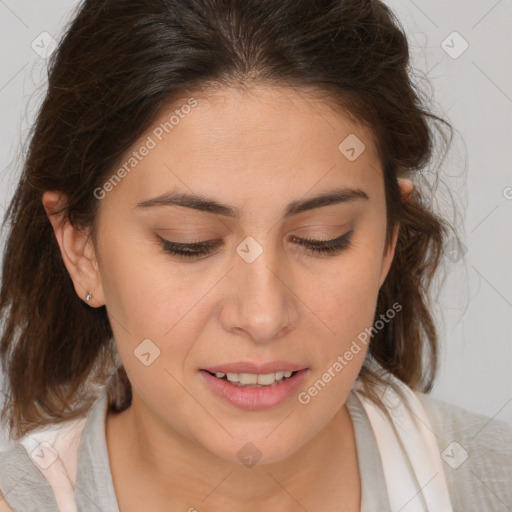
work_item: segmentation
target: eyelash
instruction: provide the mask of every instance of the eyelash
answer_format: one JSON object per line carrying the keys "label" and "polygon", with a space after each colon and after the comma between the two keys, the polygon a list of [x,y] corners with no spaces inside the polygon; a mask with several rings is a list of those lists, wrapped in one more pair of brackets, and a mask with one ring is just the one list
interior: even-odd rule
{"label": "eyelash", "polygon": [[[291,238],[300,245],[304,246],[307,251],[313,254],[329,255],[335,255],[350,247],[353,230],[352,230],[339,237],[331,240],[324,241],[312,239],[305,239],[292,236]],[[164,251],[182,259],[190,259],[208,255],[217,247],[221,246],[222,242],[215,241],[209,242],[201,242],[185,244],[170,241],[159,237],[162,243]]]}

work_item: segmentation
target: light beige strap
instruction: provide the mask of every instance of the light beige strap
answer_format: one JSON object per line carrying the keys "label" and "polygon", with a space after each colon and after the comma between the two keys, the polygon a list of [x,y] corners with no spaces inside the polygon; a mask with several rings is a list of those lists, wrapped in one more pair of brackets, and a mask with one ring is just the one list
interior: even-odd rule
{"label": "light beige strap", "polygon": [[78,512],[74,494],[78,452],[78,448],[87,418],[85,417],[80,419],[67,422],[30,432],[20,442],[24,447],[32,461],[48,481],[52,488],[59,508],[59,512]]}
{"label": "light beige strap", "polygon": [[382,401],[392,417],[392,424],[384,413],[377,405],[362,394],[359,382],[353,387],[365,409],[374,432],[382,462],[392,512],[453,512],[443,468],[443,464],[439,448],[425,411],[418,398],[410,388],[396,379],[397,384],[403,391],[408,400],[406,405],[389,386],[382,389]]}

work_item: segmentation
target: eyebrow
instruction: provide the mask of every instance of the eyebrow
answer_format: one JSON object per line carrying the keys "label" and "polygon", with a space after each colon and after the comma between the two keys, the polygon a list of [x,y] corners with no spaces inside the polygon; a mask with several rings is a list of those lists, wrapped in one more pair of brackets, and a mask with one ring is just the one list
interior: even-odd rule
{"label": "eyebrow", "polygon": [[[240,209],[236,207],[220,203],[215,200],[206,197],[188,193],[168,192],[159,196],[139,202],[135,207],[137,209],[145,209],[162,206],[180,206],[218,215],[234,218],[240,218]],[[352,202],[356,200],[368,200],[369,197],[366,192],[361,189],[353,188],[338,188],[313,197],[294,201],[287,205],[284,213],[283,218],[287,218],[305,211],[335,204]]]}

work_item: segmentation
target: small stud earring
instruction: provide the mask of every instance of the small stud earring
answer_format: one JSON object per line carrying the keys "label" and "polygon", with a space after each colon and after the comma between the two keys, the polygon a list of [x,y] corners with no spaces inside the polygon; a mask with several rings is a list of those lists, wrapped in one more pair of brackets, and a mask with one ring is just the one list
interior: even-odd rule
{"label": "small stud earring", "polygon": [[92,294],[89,292],[86,297],[86,301],[90,301],[92,297]]}

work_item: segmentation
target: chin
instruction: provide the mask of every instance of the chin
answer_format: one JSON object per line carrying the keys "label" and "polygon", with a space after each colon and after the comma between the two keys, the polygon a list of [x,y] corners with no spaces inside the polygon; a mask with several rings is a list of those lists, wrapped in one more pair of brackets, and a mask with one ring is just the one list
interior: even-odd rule
{"label": "chin", "polygon": [[221,459],[230,464],[251,467],[278,463],[290,457],[300,448],[301,444],[299,443],[293,445],[284,443],[277,437],[272,440],[264,436],[260,437],[255,436],[250,439],[241,439],[235,436],[224,451],[221,446],[211,447],[205,447],[214,456]]}

